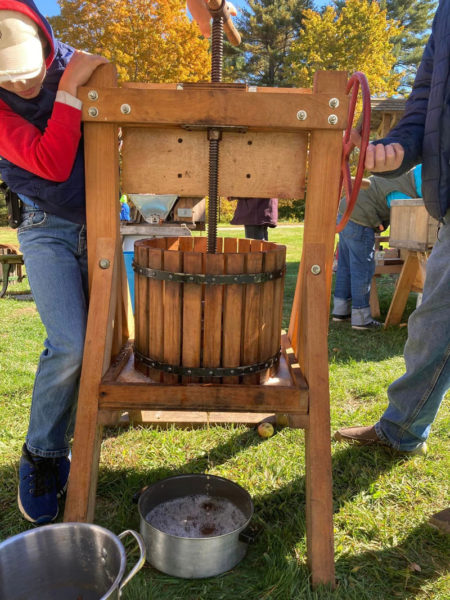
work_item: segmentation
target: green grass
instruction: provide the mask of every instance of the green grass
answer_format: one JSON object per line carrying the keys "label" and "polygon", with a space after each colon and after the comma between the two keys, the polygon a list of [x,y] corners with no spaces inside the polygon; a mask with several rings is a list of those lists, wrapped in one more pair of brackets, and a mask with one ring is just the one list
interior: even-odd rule
{"label": "green grass", "polygon": [[[431,431],[428,457],[398,458],[381,449],[357,448],[332,442],[333,459],[335,550],[337,589],[311,590],[306,562],[304,433],[300,430],[282,429],[263,442],[252,428],[232,426],[193,429],[139,427],[132,429],[107,429],[102,447],[95,521],[116,533],[128,528],[139,529],[138,509],[132,502],[133,494],[146,484],[174,474],[207,472],[234,480],[248,490],[255,504],[254,521],[262,531],[242,562],[233,571],[211,579],[188,581],[167,576],[146,565],[124,590],[123,600],[325,600],[450,599],[448,569],[450,550],[449,538],[427,526],[427,516],[448,505],[448,450],[449,410],[445,402]],[[16,292],[27,293],[27,280],[9,288],[7,297],[0,302],[0,540],[30,528],[17,512],[16,499],[18,458],[26,430],[35,367],[45,334],[32,301],[19,300]],[[352,330],[348,324],[330,322],[329,351],[332,431],[342,425],[371,424],[380,416],[386,404],[386,388],[391,381],[402,374],[404,367],[402,352],[407,333],[406,327],[395,327],[385,331],[361,332]],[[270,232],[270,240],[288,245],[285,320],[287,326],[300,254],[302,227],[279,227]],[[384,276],[379,284],[382,318],[386,315],[393,291],[394,277]],[[0,241],[14,242],[15,233],[1,228]],[[404,318],[414,309],[415,297],[411,294]],[[229,229],[227,235],[242,236],[242,231]],[[136,557],[135,549],[130,549],[131,560]]]}

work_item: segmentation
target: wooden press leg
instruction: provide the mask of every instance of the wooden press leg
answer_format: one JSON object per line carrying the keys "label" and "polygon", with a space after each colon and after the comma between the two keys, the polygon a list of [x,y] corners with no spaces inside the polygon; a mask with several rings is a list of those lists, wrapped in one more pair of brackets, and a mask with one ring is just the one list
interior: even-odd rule
{"label": "wooden press leg", "polygon": [[314,267],[325,264],[325,247],[320,244],[309,244],[304,247],[303,257],[305,272],[302,303],[304,311],[300,333],[304,356],[304,365],[309,391],[309,425],[305,432],[306,442],[306,519],[308,562],[311,572],[313,586],[326,583],[334,585],[333,511],[329,397],[328,362],[328,317],[326,273],[323,267],[316,275]]}
{"label": "wooden press leg", "polygon": [[117,261],[115,260],[116,246],[115,240],[108,238],[98,238],[97,251],[93,268],[93,276],[80,387],[68,490],[64,518],[65,522],[93,522],[102,431],[102,427],[98,423],[98,392],[100,382],[110,363],[113,334],[113,323],[117,298]]}

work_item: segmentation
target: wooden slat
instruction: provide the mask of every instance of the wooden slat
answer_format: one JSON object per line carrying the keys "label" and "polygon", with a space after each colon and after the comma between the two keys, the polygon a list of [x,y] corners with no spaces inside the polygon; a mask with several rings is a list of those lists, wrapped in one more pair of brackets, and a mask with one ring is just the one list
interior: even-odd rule
{"label": "wooden slat", "polygon": [[133,351],[132,343],[128,342],[121,348],[119,353],[114,357],[107,371],[102,379],[103,383],[114,383],[117,379],[121,372],[128,362]]}
{"label": "wooden slat", "polygon": [[236,253],[238,248],[237,243],[237,239],[235,238],[230,238],[226,237],[228,238],[223,238],[223,249],[224,253]]}
{"label": "wooden slat", "polygon": [[99,406],[103,409],[109,409],[134,410],[138,408],[142,410],[180,410],[180,409],[201,411],[262,412],[276,412],[298,414],[302,415],[307,413],[308,403],[308,393],[291,386],[274,386],[219,384],[221,385],[203,384],[192,384],[186,385],[174,384],[116,383],[116,384],[101,384]]}
{"label": "wooden slat", "polygon": [[[298,312],[297,333],[298,358],[309,387],[310,404],[309,408],[310,424],[306,438],[306,515],[308,562],[311,569],[313,586],[326,583],[334,585],[333,527],[330,431],[327,336],[335,236],[335,223],[339,198],[339,189],[342,149],[342,135],[338,132],[315,130],[311,132],[310,141],[307,203],[305,208],[304,241],[301,265],[298,303],[292,310]],[[334,93],[346,88],[347,77],[339,72],[316,73],[313,91]],[[312,274],[312,266],[317,274]]]}
{"label": "wooden slat", "polygon": [[117,354],[128,338],[128,330],[127,313],[128,301],[127,284],[124,260],[121,241],[118,236],[116,243],[116,248],[118,281],[119,283],[117,291],[116,312],[114,319],[114,333],[111,351],[112,355]]}
{"label": "wooden slat", "polygon": [[308,560],[312,573],[313,585],[327,582],[334,584],[333,510],[329,399],[328,360],[328,307],[326,273],[324,269],[316,276],[311,271],[311,267],[316,264],[323,265],[325,261],[325,245],[321,244],[305,245],[303,258],[306,276],[303,305],[306,313],[302,335],[305,341],[304,346],[305,374],[309,389],[309,428],[305,433],[306,447],[306,507]]}
{"label": "wooden slat", "polygon": [[[271,353],[274,354],[279,349],[282,326],[284,290],[285,280],[285,274],[283,277],[274,281],[273,305],[274,309],[273,311],[271,339],[272,339]],[[280,270],[285,268],[286,264],[286,247],[282,245],[278,245],[275,255],[275,269]],[[273,373],[277,369],[272,369]]]}
{"label": "wooden slat", "polygon": [[[114,318],[116,297],[113,291],[117,284],[117,265],[115,260],[116,240],[109,238],[99,238],[93,262],[96,266],[93,273],[91,295],[79,392],[77,414],[72,453],[72,457],[67,496],[65,507],[64,520],[71,522],[93,522],[100,450],[102,435],[102,427],[97,423],[99,385],[102,377],[106,372],[110,362],[112,339],[112,323]],[[110,267],[106,269],[99,268],[100,257],[110,261]]]}
{"label": "wooden slat", "polygon": [[[217,367],[221,365],[222,325],[223,285],[209,285],[205,287],[204,314],[203,349],[203,367]],[[224,274],[224,254],[205,254],[205,272],[208,274]]]}
{"label": "wooden slat", "polygon": [[[231,412],[221,412],[160,410],[156,411],[147,410],[143,411],[129,411],[124,413],[107,409],[103,409],[99,411],[98,420],[102,425],[124,427],[140,425],[144,426],[157,424],[159,428],[170,427],[174,425],[178,428],[199,428],[209,424],[210,425],[238,424],[250,426],[255,426],[261,422],[267,420],[272,421],[277,416],[273,413],[263,412],[259,413]],[[295,419],[299,424],[295,426],[306,430],[309,426],[309,419],[308,415],[295,415]],[[110,422],[114,418],[114,423]]]}
{"label": "wooden slat", "polygon": [[[222,365],[225,367],[232,367],[241,365],[241,339],[243,312],[243,298],[244,286],[239,284],[225,286],[224,295],[223,320],[223,352]],[[225,258],[226,272],[236,274],[244,273],[244,265],[245,255],[236,253],[237,245],[236,240],[229,240],[225,238],[225,245],[232,253],[225,254]],[[235,384],[239,384],[239,377],[228,376],[223,378],[224,383]]]}
{"label": "wooden slat", "polygon": [[[183,324],[182,347],[182,365],[188,367],[199,367],[201,364],[201,342],[202,320],[202,285],[186,283],[183,286]],[[202,254],[197,252],[184,252],[184,267],[183,272],[188,273],[202,273]],[[183,383],[192,383],[198,381],[198,378],[188,377],[187,376],[182,378]]]}
{"label": "wooden slat", "polygon": [[[301,392],[302,396],[308,393],[308,387],[303,373],[301,369],[287,335],[283,334],[281,338],[282,355],[281,356],[280,362],[284,360],[286,361],[293,383]],[[295,424],[294,426],[298,427],[299,425]]]}
{"label": "wooden slat", "polygon": [[[97,239],[101,237],[113,237],[116,241],[119,236],[119,216],[120,212],[119,197],[118,141],[118,127],[114,124],[85,123],[84,128],[86,179],[86,205],[88,260],[90,273],[89,280],[91,285],[96,251]],[[93,87],[110,86],[115,86],[117,81],[116,71],[113,64],[106,64],[96,69],[89,82]]]}
{"label": "wooden slat", "polygon": [[[164,283],[155,279],[150,279],[148,286],[148,304],[149,308],[148,315],[149,347],[149,355],[159,361],[164,361]],[[163,238],[152,242],[152,246],[149,250],[149,258],[148,263],[150,268],[161,269],[163,266],[163,250],[165,246],[165,240]],[[151,368],[148,375],[157,382],[161,381],[162,376],[160,371]]]}
{"label": "wooden slat", "polygon": [[194,240],[194,250],[195,252],[199,252],[206,253],[207,247],[207,238],[202,236],[203,237],[195,237]]}
{"label": "wooden slat", "polygon": [[250,252],[262,252],[264,242],[261,240],[251,239],[250,242]]}
{"label": "wooden slat", "polygon": [[242,238],[238,240],[238,252],[241,253],[249,253],[250,251],[251,243],[250,239]]}
{"label": "wooden slat", "polygon": [[[135,124],[170,125],[233,126],[248,127],[266,130],[279,130],[291,132],[304,129],[318,129],[331,130],[337,128],[327,121],[331,114],[338,116],[339,129],[346,129],[348,100],[344,90],[336,88],[339,105],[335,110],[329,106],[330,94],[326,93],[303,94],[274,92],[260,94],[243,90],[223,89],[199,89],[188,87],[181,91],[175,90],[153,89],[97,88],[99,99],[94,101],[89,98],[88,94],[92,87],[80,87],[78,96],[83,102],[82,121],[93,122],[114,122],[126,125]],[[99,112],[97,117],[89,116],[89,109],[95,105]],[[299,110],[304,110],[307,116],[305,120],[298,120],[297,115]],[[126,103],[131,109],[129,114],[123,114],[120,107]]]}
{"label": "wooden slat", "polygon": [[[136,325],[135,336],[135,341],[137,350],[146,356],[149,356],[149,304],[148,300],[149,296],[149,279],[143,275],[135,274],[136,287],[135,302],[135,321]],[[142,242],[135,245],[135,262],[142,267],[149,267],[149,247]],[[145,375],[149,375],[148,367],[140,363],[136,363],[136,368]]]}
{"label": "wooden slat", "polygon": [[[276,280],[266,282],[262,285],[260,313],[260,342],[258,362],[269,358],[273,355],[274,341],[273,337],[275,334],[279,341],[281,331],[274,328],[273,321],[273,316],[279,312],[275,303],[275,286]],[[263,271],[270,272],[275,271],[276,257],[276,251],[263,252],[264,263],[263,264]],[[270,377],[271,369],[269,368],[260,373],[260,382],[265,382]],[[280,345],[276,342],[276,346]]]}
{"label": "wooden slat", "polygon": [[[184,253],[185,252],[191,252],[193,249],[193,237],[183,237],[185,238],[180,238],[179,245],[180,251]],[[186,272],[188,271],[183,271]]]}
{"label": "wooden slat", "polygon": [[[209,423],[210,426],[217,425],[223,425],[233,423],[253,426],[258,424],[262,421],[274,417],[273,413],[262,412],[258,413],[205,412],[183,411],[142,411],[140,420],[130,416],[129,424],[156,424],[159,426],[169,425],[173,424],[177,427],[187,427],[185,428],[202,427]],[[128,424],[125,421],[124,425]]]}
{"label": "wooden slat", "polygon": [[176,237],[167,237],[166,239],[165,237],[166,246],[165,246],[167,250],[175,251],[179,251],[180,247],[180,238]]}
{"label": "wooden slat", "polygon": [[[164,354],[164,362],[175,365],[180,365],[181,359],[181,342],[182,312],[182,284],[168,281],[166,281],[164,287],[164,336],[163,340]],[[182,253],[177,251],[169,250],[163,252],[164,271],[177,272],[181,272],[182,266]],[[178,376],[164,373],[163,380],[166,383],[175,383],[179,380]],[[172,246],[176,246],[175,242],[172,242]]]}
{"label": "wooden slat", "polygon": [[[242,360],[245,365],[253,364],[258,362],[259,350],[260,322],[259,324],[262,284],[245,284],[244,316],[242,340]],[[263,257],[261,252],[251,252],[245,255],[245,272],[250,273],[258,273],[262,271]],[[243,382],[246,384],[255,384],[259,383],[259,374],[243,375]]]}
{"label": "wooden slat", "polygon": [[[123,134],[124,142],[122,152],[122,188],[127,193],[144,193],[147,189],[160,194],[174,193],[180,196],[205,196],[208,192],[209,145],[205,132],[164,129],[135,128],[124,128]],[[300,198],[304,196],[307,141],[306,132],[285,134],[261,132],[249,134],[224,133],[220,145],[220,159],[219,170],[220,192],[222,196]],[[275,171],[278,177],[272,177]],[[233,171],[233,177],[228,176]]]}

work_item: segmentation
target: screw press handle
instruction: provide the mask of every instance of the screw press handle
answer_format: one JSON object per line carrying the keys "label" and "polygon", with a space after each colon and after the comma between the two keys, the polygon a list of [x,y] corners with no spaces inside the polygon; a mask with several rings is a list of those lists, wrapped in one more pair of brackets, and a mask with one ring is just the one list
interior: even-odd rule
{"label": "screw press handle", "polygon": [[234,46],[238,46],[241,42],[241,36],[233,24],[231,16],[230,9],[226,0],[207,0],[207,5],[210,13],[213,18],[218,17],[218,18],[223,17],[223,27],[229,42]]}

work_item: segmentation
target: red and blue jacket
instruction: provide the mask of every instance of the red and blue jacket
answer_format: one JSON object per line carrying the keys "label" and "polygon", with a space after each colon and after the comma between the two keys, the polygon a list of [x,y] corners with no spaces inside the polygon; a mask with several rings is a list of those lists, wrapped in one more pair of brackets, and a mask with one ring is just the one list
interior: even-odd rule
{"label": "red and blue jacket", "polygon": [[34,99],[24,99],[0,87],[0,177],[12,191],[26,197],[45,211],[76,223],[85,223],[85,194],[83,144],[80,143],[82,135],[81,110],[55,100],[59,81],[74,51],[71,47],[54,39],[51,26],[41,14],[32,0],[0,0],[0,10],[12,10],[23,13],[38,25],[48,42],[49,51],[46,57],[47,72],[40,94]]}

